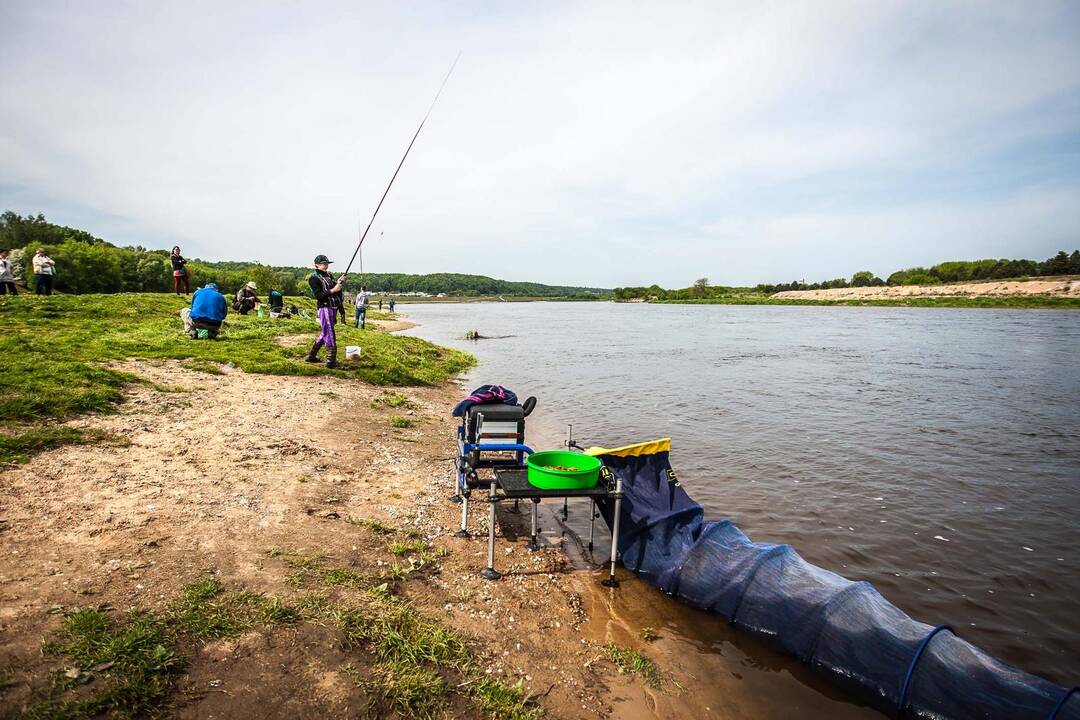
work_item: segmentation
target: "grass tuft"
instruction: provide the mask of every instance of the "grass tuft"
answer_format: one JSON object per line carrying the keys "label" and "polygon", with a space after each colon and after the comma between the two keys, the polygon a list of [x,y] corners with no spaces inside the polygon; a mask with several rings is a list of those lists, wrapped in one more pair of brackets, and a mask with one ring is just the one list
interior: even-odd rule
{"label": "grass tuft", "polygon": [[636,675],[640,676],[649,687],[658,688],[663,684],[663,675],[657,665],[650,659],[638,651],[628,648],[623,648],[613,643],[605,646],[608,656],[620,673]]}
{"label": "grass tuft", "polygon": [[371,679],[362,683],[361,687],[375,699],[372,709],[378,709],[377,716],[383,716],[386,710],[394,711],[402,717],[429,720],[441,717],[448,698],[448,685],[438,672],[431,668],[405,663],[379,663],[371,669]]}
{"label": "grass tuft", "polygon": [[390,417],[390,423],[392,427],[399,428],[409,428],[413,426],[413,422],[408,418],[395,415]]}
{"label": "grass tuft", "polygon": [[283,604],[280,600],[248,591],[227,591],[217,578],[206,578],[184,587],[179,600],[170,607],[166,615],[168,622],[179,632],[204,640],[235,637],[257,626],[291,625],[301,621],[301,613],[297,608]]}
{"label": "grass tuft", "polygon": [[516,685],[511,686],[496,680],[485,678],[476,683],[473,688],[472,693],[478,702],[482,711],[490,718],[501,720],[535,720],[543,716],[543,711],[538,707],[532,705],[520,681]]}
{"label": "grass tuft", "polygon": [[422,540],[416,539],[412,539],[404,542],[399,541],[395,541],[388,544],[387,548],[393,555],[402,556],[410,554],[420,553],[426,549],[426,545]]}
{"label": "grass tuft", "polygon": [[0,463],[25,463],[36,453],[67,445],[81,445],[108,444],[116,446],[126,445],[128,441],[103,431],[94,429],[84,429],[60,426],[43,426],[29,428],[9,434],[0,434]]}
{"label": "grass tuft", "polygon": [[[132,612],[123,623],[116,624],[100,609],[82,609],[66,615],[58,639],[43,644],[43,652],[75,664],[67,672],[59,674],[50,697],[37,702],[28,709],[27,715],[32,718],[88,718],[107,715],[127,718],[152,714],[164,703],[186,663],[174,650],[175,639],[165,622],[148,614]],[[89,695],[80,692],[80,699],[63,699],[62,695],[73,687],[84,684],[89,685]]]}

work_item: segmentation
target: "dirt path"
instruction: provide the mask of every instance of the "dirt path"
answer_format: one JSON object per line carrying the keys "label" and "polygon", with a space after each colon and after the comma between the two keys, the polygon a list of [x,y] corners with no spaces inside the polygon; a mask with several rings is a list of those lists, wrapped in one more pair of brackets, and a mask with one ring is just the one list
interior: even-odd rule
{"label": "dirt path", "polygon": [[[340,568],[390,565],[385,541],[357,523],[372,520],[415,533],[447,553],[436,570],[406,580],[400,594],[424,610],[481,641],[489,674],[539,695],[549,717],[607,716],[611,711],[607,681],[617,676],[598,642],[584,641],[579,630],[586,618],[579,590],[593,582],[590,573],[572,573],[558,549],[527,552],[521,535],[499,546],[498,566],[510,574],[497,584],[480,579],[484,544],[453,539],[458,507],[447,502],[453,449],[447,413],[459,390],[449,387],[404,389],[414,409],[386,407],[383,389],[341,379],[250,375],[224,368],[221,376],[188,370],[172,362],[128,362],[119,366],[159,386],[135,386],[117,414],[84,418],[72,424],[103,429],[117,436],[127,446],[62,448],[0,471],[0,669],[14,683],[2,698],[8,710],[27,703],[32,688],[45,687],[59,662],[41,653],[41,639],[58,629],[64,611],[98,605],[118,614],[130,608],[162,609],[188,584],[212,574],[228,587],[245,588],[294,602],[306,592],[274,553],[319,554]],[[256,717],[337,716],[368,702],[351,672],[363,659],[350,656],[329,624],[310,623],[288,628],[254,630],[240,637],[190,649],[188,669],[170,712],[181,717]],[[409,418],[414,427],[399,430],[389,425],[393,415]],[[484,531],[482,512],[473,512],[474,531]],[[475,710],[457,708],[456,716],[477,716]]]}

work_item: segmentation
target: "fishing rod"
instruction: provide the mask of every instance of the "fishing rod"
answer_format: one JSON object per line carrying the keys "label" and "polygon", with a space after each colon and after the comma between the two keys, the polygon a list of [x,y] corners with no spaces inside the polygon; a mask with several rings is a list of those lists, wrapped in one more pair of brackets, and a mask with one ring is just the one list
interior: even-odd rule
{"label": "fishing rod", "polygon": [[443,81],[430,106],[408,146],[377,206],[368,224],[360,238],[359,242],[342,276],[347,275],[360,250],[365,239],[391,187],[429,116],[455,67],[461,55],[460,50]]}

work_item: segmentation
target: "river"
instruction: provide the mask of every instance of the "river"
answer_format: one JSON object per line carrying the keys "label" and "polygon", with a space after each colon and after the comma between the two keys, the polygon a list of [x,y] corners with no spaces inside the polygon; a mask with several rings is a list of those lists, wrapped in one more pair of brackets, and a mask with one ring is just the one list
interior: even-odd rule
{"label": "river", "polygon": [[[966,639],[1027,670],[1067,686],[1080,680],[1080,580],[1076,552],[1080,539],[1080,313],[1072,311],[782,306],[699,306],[598,303],[432,303],[400,307],[419,325],[408,333],[471,352],[481,361],[465,384],[498,383],[540,400],[529,425],[530,443],[538,449],[559,446],[570,423],[582,444],[613,446],[660,437],[672,437],[671,461],[688,492],[705,507],[708,519],[730,518],[755,541],[791,543],[807,560],[853,579],[870,580],[887,598],[921,622],[952,624]],[[469,341],[463,337],[469,329],[500,338]]]}

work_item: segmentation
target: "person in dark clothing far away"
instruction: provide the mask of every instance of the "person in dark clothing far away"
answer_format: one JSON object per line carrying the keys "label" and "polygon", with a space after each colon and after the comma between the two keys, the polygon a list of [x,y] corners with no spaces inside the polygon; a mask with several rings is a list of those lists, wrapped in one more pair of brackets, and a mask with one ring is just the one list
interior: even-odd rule
{"label": "person in dark clothing far away", "polygon": [[189,277],[186,268],[186,260],[181,254],[181,250],[179,246],[174,246],[171,252],[170,259],[172,267],[174,288],[174,292],[179,296],[181,284],[184,288],[184,295],[188,295],[190,291]]}
{"label": "person in dark clothing far away", "polygon": [[0,252],[0,295],[6,294],[17,295],[17,291],[15,281],[12,262],[9,259],[9,250],[3,248]]}
{"label": "person in dark clothing far away", "polygon": [[370,299],[370,294],[367,290],[366,285],[362,285],[356,294],[354,302],[355,306],[355,318],[354,327],[364,330],[366,325],[366,314]]}
{"label": "person in dark clothing far away", "polygon": [[226,298],[218,290],[216,284],[209,282],[204,287],[196,290],[191,299],[191,307],[181,309],[180,314],[185,326],[185,330],[192,339],[197,339],[199,329],[208,329],[208,335],[211,339],[215,339],[223,321],[227,315],[228,310]]}
{"label": "person in dark clothing far away", "polygon": [[55,262],[45,254],[44,248],[39,248],[36,252],[33,258],[33,266],[35,277],[35,293],[38,295],[51,295],[55,271]]}
{"label": "person in dark clothing far away", "polygon": [[329,265],[332,261],[320,254],[314,260],[315,271],[309,278],[309,283],[317,302],[317,314],[321,331],[305,360],[311,363],[319,363],[317,355],[320,349],[325,345],[328,351],[326,366],[331,369],[337,367],[336,322],[338,313],[343,312],[342,297],[342,289],[345,277],[336,278],[328,272]]}
{"label": "person in dark clothing far away", "polygon": [[256,295],[256,284],[252,281],[250,281],[237,292],[234,309],[238,311],[241,315],[245,315],[252,310],[258,305],[259,301]]}
{"label": "person in dark clothing far away", "polygon": [[268,294],[269,314],[271,318],[287,318],[291,315],[284,311],[284,296],[277,290],[272,289]]}
{"label": "person in dark clothing far away", "polygon": [[395,299],[392,296],[389,300],[389,310],[392,314],[394,312],[396,303]]}

